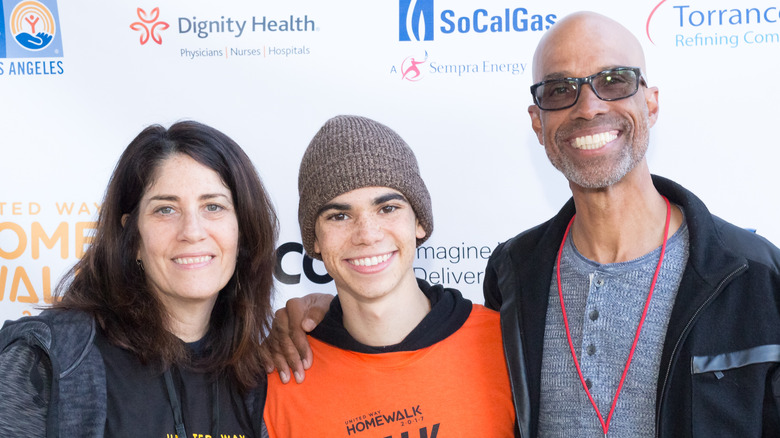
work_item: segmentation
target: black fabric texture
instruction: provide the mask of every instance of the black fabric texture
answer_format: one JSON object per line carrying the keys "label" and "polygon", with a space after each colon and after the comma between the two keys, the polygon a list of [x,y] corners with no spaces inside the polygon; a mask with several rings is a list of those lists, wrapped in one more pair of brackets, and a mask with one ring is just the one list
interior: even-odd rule
{"label": "black fabric texture", "polygon": [[348,333],[343,324],[343,313],[338,296],[333,299],[329,310],[322,322],[310,333],[314,338],[345,350],[371,354],[405,351],[414,351],[428,347],[448,337],[460,328],[465,322],[470,314],[472,307],[471,301],[463,297],[461,293],[454,289],[445,288],[441,285],[429,285],[425,280],[417,279],[420,288],[429,300],[431,304],[431,310],[419,324],[399,343],[394,345],[377,347],[365,345],[357,341]]}
{"label": "black fabric texture", "polygon": [[[99,329],[95,341],[104,359],[106,370],[107,409],[106,436],[166,436],[175,434],[174,417],[162,370],[155,366],[141,364],[133,353],[110,344]],[[218,377],[187,367],[172,366],[171,372],[174,388],[180,404],[184,423],[188,434],[253,436],[248,414],[235,389],[224,376]],[[194,356],[198,354],[199,343],[188,344]],[[215,386],[214,378],[218,379]]]}

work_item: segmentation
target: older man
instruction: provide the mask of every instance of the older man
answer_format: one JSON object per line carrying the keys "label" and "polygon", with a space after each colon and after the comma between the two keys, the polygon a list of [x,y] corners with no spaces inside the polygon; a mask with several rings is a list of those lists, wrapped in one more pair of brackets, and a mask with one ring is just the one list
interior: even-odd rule
{"label": "older man", "polygon": [[528,414],[522,428],[533,436],[606,436],[645,437],[722,436],[745,437],[780,436],[780,251],[766,240],[714,217],[697,197],[673,182],[650,174],[645,156],[650,130],[659,116],[658,89],[647,85],[645,61],[640,43],[626,28],[602,15],[584,12],[561,19],[542,39],[534,55],[531,124],[553,165],[567,177],[573,197],[554,218],[500,245],[489,260],[484,291],[488,307],[501,309],[503,333],[511,376],[525,376],[513,380],[517,404],[527,406]]}

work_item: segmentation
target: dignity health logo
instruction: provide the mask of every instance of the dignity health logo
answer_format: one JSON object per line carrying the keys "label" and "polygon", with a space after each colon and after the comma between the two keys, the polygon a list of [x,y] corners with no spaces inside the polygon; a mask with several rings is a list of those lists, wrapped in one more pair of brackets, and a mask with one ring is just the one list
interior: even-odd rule
{"label": "dignity health logo", "polygon": [[4,43],[0,45],[0,58],[26,58],[63,57],[62,42],[59,32],[59,20],[56,0],[28,0],[24,1],[12,0],[3,0],[0,9],[3,20],[0,24],[0,40]]}
{"label": "dignity health logo", "polygon": [[145,45],[150,39],[159,45],[162,45],[162,38],[159,32],[169,28],[169,23],[162,21],[158,21],[160,14],[159,7],[154,7],[148,15],[145,10],[139,7],[137,10],[137,15],[140,21],[131,23],[129,28],[140,32],[140,37],[139,41],[141,45]]}

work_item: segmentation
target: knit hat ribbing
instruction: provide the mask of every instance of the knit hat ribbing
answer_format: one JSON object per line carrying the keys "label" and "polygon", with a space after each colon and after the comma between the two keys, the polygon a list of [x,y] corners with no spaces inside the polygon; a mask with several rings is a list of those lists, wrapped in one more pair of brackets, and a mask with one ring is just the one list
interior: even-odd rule
{"label": "knit hat ribbing", "polygon": [[328,120],[312,139],[302,159],[298,179],[299,201],[298,216],[304,248],[309,256],[320,259],[319,254],[314,253],[315,224],[320,208],[338,195],[360,188],[375,186],[392,188],[403,194],[409,202],[426,234],[424,238],[416,240],[419,247],[433,232],[433,220],[430,195],[420,175],[416,159],[412,151],[400,136],[388,127],[365,117],[341,115]]}

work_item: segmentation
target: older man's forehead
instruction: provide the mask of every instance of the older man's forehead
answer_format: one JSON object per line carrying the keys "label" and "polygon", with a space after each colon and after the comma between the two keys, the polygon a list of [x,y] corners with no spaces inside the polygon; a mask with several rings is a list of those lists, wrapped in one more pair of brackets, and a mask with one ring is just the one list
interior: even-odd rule
{"label": "older man's forehead", "polygon": [[[639,67],[644,70],[644,59],[640,44],[627,41],[617,41],[597,35],[589,35],[583,38],[577,38],[575,32],[558,36],[553,40],[546,41],[534,58],[533,71],[534,80],[536,81],[567,77],[584,77],[615,67]],[[578,41],[582,43],[579,47],[572,48],[569,41]]]}
{"label": "older man's forehead", "polygon": [[598,73],[620,67],[635,67],[635,65],[628,63],[610,63],[600,65],[593,68],[584,73],[582,72],[565,69],[563,70],[553,71],[544,74],[541,78],[541,80],[549,80],[571,78],[577,78],[590,76]]}
{"label": "older man's forehead", "polygon": [[575,74],[579,76],[592,74],[602,67],[627,66],[645,67],[643,50],[638,40],[625,26],[606,16],[588,11],[582,11],[566,16],[553,26],[542,38],[534,55],[533,71],[534,79],[539,81],[543,78],[563,75],[570,76]]}

